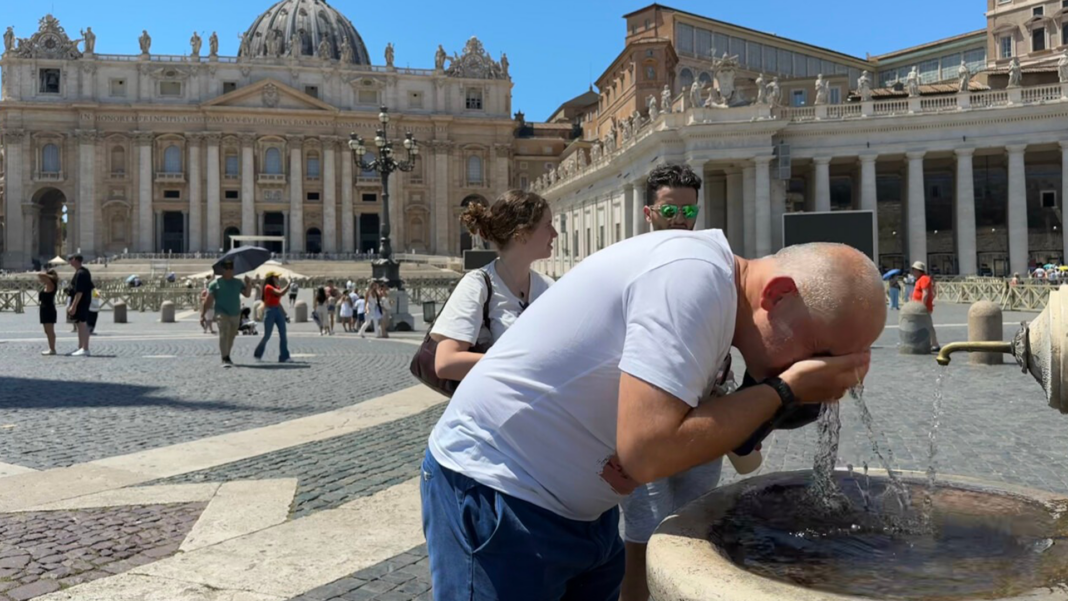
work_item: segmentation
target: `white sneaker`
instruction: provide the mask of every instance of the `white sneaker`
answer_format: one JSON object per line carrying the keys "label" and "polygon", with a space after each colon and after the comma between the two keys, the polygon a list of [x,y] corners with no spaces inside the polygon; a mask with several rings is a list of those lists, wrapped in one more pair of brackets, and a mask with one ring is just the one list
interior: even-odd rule
{"label": "white sneaker", "polygon": [[91,356],[89,351],[85,349],[79,349],[77,350],[70,355],[73,356],[77,356],[81,357],[82,356],[87,357]]}
{"label": "white sneaker", "polygon": [[46,350],[41,352],[42,357],[43,356],[51,356],[56,355],[56,352],[51,350]]}

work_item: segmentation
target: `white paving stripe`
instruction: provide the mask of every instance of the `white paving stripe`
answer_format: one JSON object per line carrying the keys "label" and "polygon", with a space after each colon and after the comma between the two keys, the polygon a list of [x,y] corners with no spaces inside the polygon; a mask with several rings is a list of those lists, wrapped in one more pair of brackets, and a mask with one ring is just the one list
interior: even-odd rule
{"label": "white paving stripe", "polygon": [[286,522],[298,482],[296,478],[283,479],[229,482],[222,484],[181,545],[180,551],[187,552],[202,548]]}
{"label": "white paving stripe", "polygon": [[419,385],[337,410],[288,421],[270,426],[232,433],[62,468],[14,475],[0,480],[0,512],[13,511],[102,492],[208,468],[310,442],[332,438],[416,414],[447,400],[425,386]]}
{"label": "white paving stripe", "polygon": [[26,508],[19,511],[38,511],[67,510],[137,505],[198,502],[212,500],[221,483],[195,483],[191,484],[161,485],[157,486],[124,488],[97,493]]}
{"label": "white paving stripe", "polygon": [[109,577],[43,596],[36,597],[34,601],[286,601],[287,597],[265,595],[246,591],[218,590],[202,585],[136,574],[127,572],[116,576]]}
{"label": "white paving stripe", "polygon": [[26,473],[31,473],[37,471],[31,468],[0,462],[0,478]]}

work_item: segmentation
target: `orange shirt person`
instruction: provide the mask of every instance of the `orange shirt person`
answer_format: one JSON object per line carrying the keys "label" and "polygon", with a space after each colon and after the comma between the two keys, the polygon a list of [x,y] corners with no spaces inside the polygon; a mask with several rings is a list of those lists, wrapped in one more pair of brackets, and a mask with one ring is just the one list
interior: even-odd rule
{"label": "orange shirt person", "polygon": [[[933,305],[936,292],[935,287],[935,283],[931,277],[927,272],[927,268],[924,262],[920,261],[913,262],[911,269],[912,273],[916,278],[916,282],[911,300],[918,302],[922,302],[926,308],[929,316],[933,311]],[[932,352],[938,352],[941,348],[937,340],[936,332],[932,321],[928,324],[931,334]]]}

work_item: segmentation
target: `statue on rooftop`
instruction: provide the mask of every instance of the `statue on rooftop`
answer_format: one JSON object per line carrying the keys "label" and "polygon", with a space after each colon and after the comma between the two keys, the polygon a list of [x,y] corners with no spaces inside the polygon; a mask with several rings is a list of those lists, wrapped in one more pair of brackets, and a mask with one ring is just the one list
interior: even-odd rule
{"label": "statue on rooftop", "polygon": [[861,98],[862,102],[872,102],[872,97],[871,80],[867,70],[864,70],[858,79],[857,84],[857,90]]}
{"label": "statue on rooftop", "polygon": [[80,31],[84,41],[85,54],[93,54],[95,51],[96,36],[91,27],[87,27],[85,31]]}
{"label": "statue on rooftop", "polygon": [[385,55],[386,64],[387,68],[394,68],[395,51],[392,42],[386,44]]}
{"label": "statue on rooftop", "polygon": [[760,73],[755,82],[757,93],[756,104],[761,105],[767,105],[767,91],[763,73]]}
{"label": "statue on rooftop", "polygon": [[768,103],[772,106],[780,106],[781,102],[781,90],[778,77],[776,75],[767,86],[767,97]]}
{"label": "statue on rooftop", "polygon": [[917,66],[913,66],[908,75],[906,81],[906,88],[908,92],[908,96],[911,98],[920,96],[919,84],[920,86],[919,75]]}
{"label": "statue on rooftop", "polygon": [[441,71],[444,70],[445,62],[447,58],[447,55],[443,48],[443,46],[439,44],[438,48],[435,54],[435,70]]}
{"label": "statue on rooftop", "polygon": [[655,121],[658,117],[658,108],[657,101],[655,95],[649,95],[647,99],[647,106],[649,118],[650,121]]}
{"label": "statue on rooftop", "polygon": [[824,79],[822,74],[818,74],[815,84],[815,105],[825,105],[829,103],[829,85],[828,81]]}
{"label": "statue on rooftop", "polygon": [[1057,69],[1060,83],[1068,83],[1068,50],[1067,48],[1057,63]]}
{"label": "statue on rooftop", "polygon": [[9,26],[5,32],[3,36],[4,41],[5,53],[13,50],[15,43],[15,35],[12,26]]}
{"label": "statue on rooftop", "polygon": [[139,38],[139,43],[142,54],[149,54],[151,46],[152,40],[151,36],[148,34],[147,30],[143,30],[142,34]]}
{"label": "statue on rooftop", "polygon": [[209,56],[214,57],[218,56],[218,50],[219,42],[217,33],[213,31],[209,39]]}
{"label": "statue on rooftop", "polygon": [[965,60],[963,58],[958,69],[958,93],[964,93],[969,92],[971,75],[970,71]]}
{"label": "statue on rooftop", "polygon": [[190,40],[191,50],[191,57],[199,57],[202,46],[202,39],[195,30]]}
{"label": "statue on rooftop", "polygon": [[661,93],[661,100],[660,111],[666,114],[672,112],[672,96],[670,86],[666,83]]}
{"label": "statue on rooftop", "polygon": [[1019,88],[1022,84],[1022,70],[1018,58],[1014,56],[1010,63],[1008,74],[1008,88]]}

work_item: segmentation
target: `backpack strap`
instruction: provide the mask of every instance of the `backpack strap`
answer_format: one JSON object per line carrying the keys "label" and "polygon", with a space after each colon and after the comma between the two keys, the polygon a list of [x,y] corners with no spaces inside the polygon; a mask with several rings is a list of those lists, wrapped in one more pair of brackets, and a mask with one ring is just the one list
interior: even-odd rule
{"label": "backpack strap", "polygon": [[490,324],[490,303],[493,293],[493,287],[490,275],[485,269],[481,270],[487,289],[487,296],[483,306],[483,325],[492,332]]}

